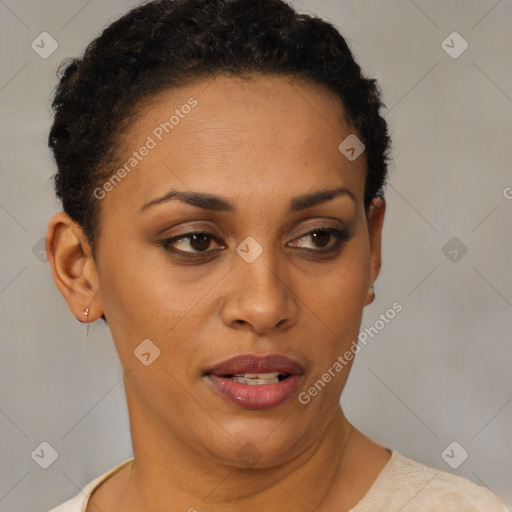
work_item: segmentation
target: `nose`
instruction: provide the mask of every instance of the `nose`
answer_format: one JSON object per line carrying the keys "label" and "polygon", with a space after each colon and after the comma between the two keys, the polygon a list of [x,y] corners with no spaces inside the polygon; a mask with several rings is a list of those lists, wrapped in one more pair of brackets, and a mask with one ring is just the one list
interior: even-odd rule
{"label": "nose", "polygon": [[297,298],[293,291],[293,287],[282,268],[283,262],[280,270],[269,250],[264,252],[254,262],[248,263],[238,256],[235,256],[234,267],[228,275],[229,282],[226,287],[226,298],[222,310],[222,317],[224,324],[232,328],[251,330],[259,335],[269,334],[276,329],[286,329],[297,323],[298,314]]}

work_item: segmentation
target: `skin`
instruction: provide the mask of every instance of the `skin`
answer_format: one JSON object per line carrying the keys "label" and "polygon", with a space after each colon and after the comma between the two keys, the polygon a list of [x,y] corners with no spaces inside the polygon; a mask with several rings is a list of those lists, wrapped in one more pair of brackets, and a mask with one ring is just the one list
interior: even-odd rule
{"label": "skin", "polygon": [[[367,216],[363,202],[366,164],[364,154],[350,162],[337,146],[353,131],[345,122],[342,101],[322,86],[284,77],[255,75],[248,79],[221,77],[159,94],[143,109],[121,144],[120,167],[157,127],[193,96],[199,103],[100,203],[101,221],[95,260],[82,229],[61,211],[50,220],[46,246],[55,282],[77,320],[93,322],[105,313],[123,369],[135,459],[102,484],[91,498],[87,510],[117,511],[146,510],[250,511],[349,510],[367,493],[391,454],[350,425],[338,403],[352,365],[347,365],[305,406],[294,396],[270,410],[244,410],[216,394],[202,375],[207,367],[238,354],[283,354],[301,363],[305,369],[299,391],[307,391],[357,339],[364,307],[375,298],[372,288],[381,266],[381,236],[386,202],[375,198]],[[173,200],[140,211],[142,206],[172,189],[221,195],[234,204],[235,212],[211,211]],[[351,192],[293,214],[287,211],[292,198],[324,189],[335,189],[343,186]],[[161,242],[192,230],[206,231],[219,239],[198,243],[185,238],[169,247],[188,252],[215,251],[195,260],[171,253]],[[133,355],[135,348],[148,337],[160,350],[160,356],[148,367]],[[250,235],[264,250],[253,263],[247,263],[234,249]],[[325,235],[322,243],[307,233],[325,227],[348,230],[349,239],[335,249],[336,239]],[[250,466],[239,455],[250,442],[260,457]]]}

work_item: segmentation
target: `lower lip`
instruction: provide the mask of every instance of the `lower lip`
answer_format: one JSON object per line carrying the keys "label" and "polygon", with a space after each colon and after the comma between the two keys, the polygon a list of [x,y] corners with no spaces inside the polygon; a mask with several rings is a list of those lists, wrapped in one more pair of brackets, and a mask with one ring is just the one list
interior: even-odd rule
{"label": "lower lip", "polygon": [[300,375],[291,375],[285,379],[277,383],[271,384],[253,385],[241,384],[230,379],[221,377],[214,375],[208,375],[207,378],[212,383],[215,390],[222,396],[231,402],[244,409],[270,409],[276,407],[288,399],[297,391],[301,379]]}

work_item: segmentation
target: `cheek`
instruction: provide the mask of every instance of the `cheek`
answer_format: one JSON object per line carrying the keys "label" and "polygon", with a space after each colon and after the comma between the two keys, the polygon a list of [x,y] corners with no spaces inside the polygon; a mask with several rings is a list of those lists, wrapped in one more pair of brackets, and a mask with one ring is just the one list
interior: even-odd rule
{"label": "cheek", "polygon": [[369,259],[368,244],[362,239],[352,245],[322,280],[322,285],[314,288],[315,292],[311,294],[312,286],[308,294],[307,308],[303,311],[310,316],[309,325],[305,330],[315,336],[315,342],[307,350],[307,356],[310,362],[310,376],[306,384],[304,398],[309,396],[315,404],[314,408],[315,414],[321,417],[329,417],[344,388],[354,360],[368,285],[369,269]]}
{"label": "cheek", "polygon": [[116,257],[98,258],[100,297],[119,354],[125,367],[131,364],[134,349],[145,339],[153,340],[161,350],[161,361],[167,358],[167,352],[172,352],[175,360],[187,357],[187,351],[191,351],[195,345],[195,340],[202,325],[210,321],[211,312],[208,308],[220,276],[213,270],[184,269],[172,265],[164,250],[160,248],[141,249],[113,238],[103,246],[103,255],[116,255]]}
{"label": "cheek", "polygon": [[[105,226],[101,248],[101,254],[98,256],[101,300],[105,308],[117,316],[125,317],[131,322],[135,323],[142,317],[160,315],[162,309],[168,307],[170,313],[181,302],[177,300],[178,293],[170,293],[175,287],[173,280],[175,276],[173,272],[166,272],[165,261],[160,253],[161,248],[143,246],[133,233],[124,237],[116,237],[113,227]],[[127,232],[126,228],[121,231]]]}
{"label": "cheek", "polygon": [[177,293],[172,274],[166,275],[161,266],[158,273],[155,265],[148,261],[146,252],[137,249],[135,244],[117,240],[113,237],[106,241],[102,247],[102,254],[98,259],[100,299],[114,337],[118,334],[122,339],[133,338],[134,342],[139,339],[158,337],[162,331],[172,325],[183,315],[184,300],[187,294],[185,289]]}
{"label": "cheek", "polygon": [[313,286],[311,282],[304,293],[304,297],[310,297],[311,306],[323,317],[327,317],[332,324],[336,333],[343,333],[348,328],[357,324],[361,317],[367,290],[370,272],[369,259],[369,246],[365,237],[350,241],[338,260],[323,273],[318,286]]}
{"label": "cheek", "polygon": [[[347,379],[353,363],[353,351],[357,350],[357,340],[360,329],[367,291],[369,274],[369,245],[365,236],[348,243],[345,250],[337,261],[322,278],[320,286],[310,286],[304,311],[309,319],[306,331],[315,337],[315,343],[308,347],[307,354],[310,361],[311,378],[308,389],[330,369],[335,376],[322,394],[324,398],[318,401],[317,406],[323,408],[327,411],[332,404],[337,401]],[[348,352],[350,352],[340,368],[338,359]],[[330,380],[332,374],[325,377]]]}

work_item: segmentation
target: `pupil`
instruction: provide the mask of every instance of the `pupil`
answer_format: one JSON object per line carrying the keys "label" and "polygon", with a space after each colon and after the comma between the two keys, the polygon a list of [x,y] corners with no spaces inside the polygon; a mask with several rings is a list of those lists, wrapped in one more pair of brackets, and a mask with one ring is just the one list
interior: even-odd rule
{"label": "pupil", "polygon": [[330,235],[330,233],[326,231],[319,231],[312,234],[317,243],[318,242],[320,247],[325,247],[328,243]]}
{"label": "pupil", "polygon": [[197,250],[206,250],[209,246],[210,244],[208,235],[199,234],[195,234],[193,235],[192,236],[191,245]]}

